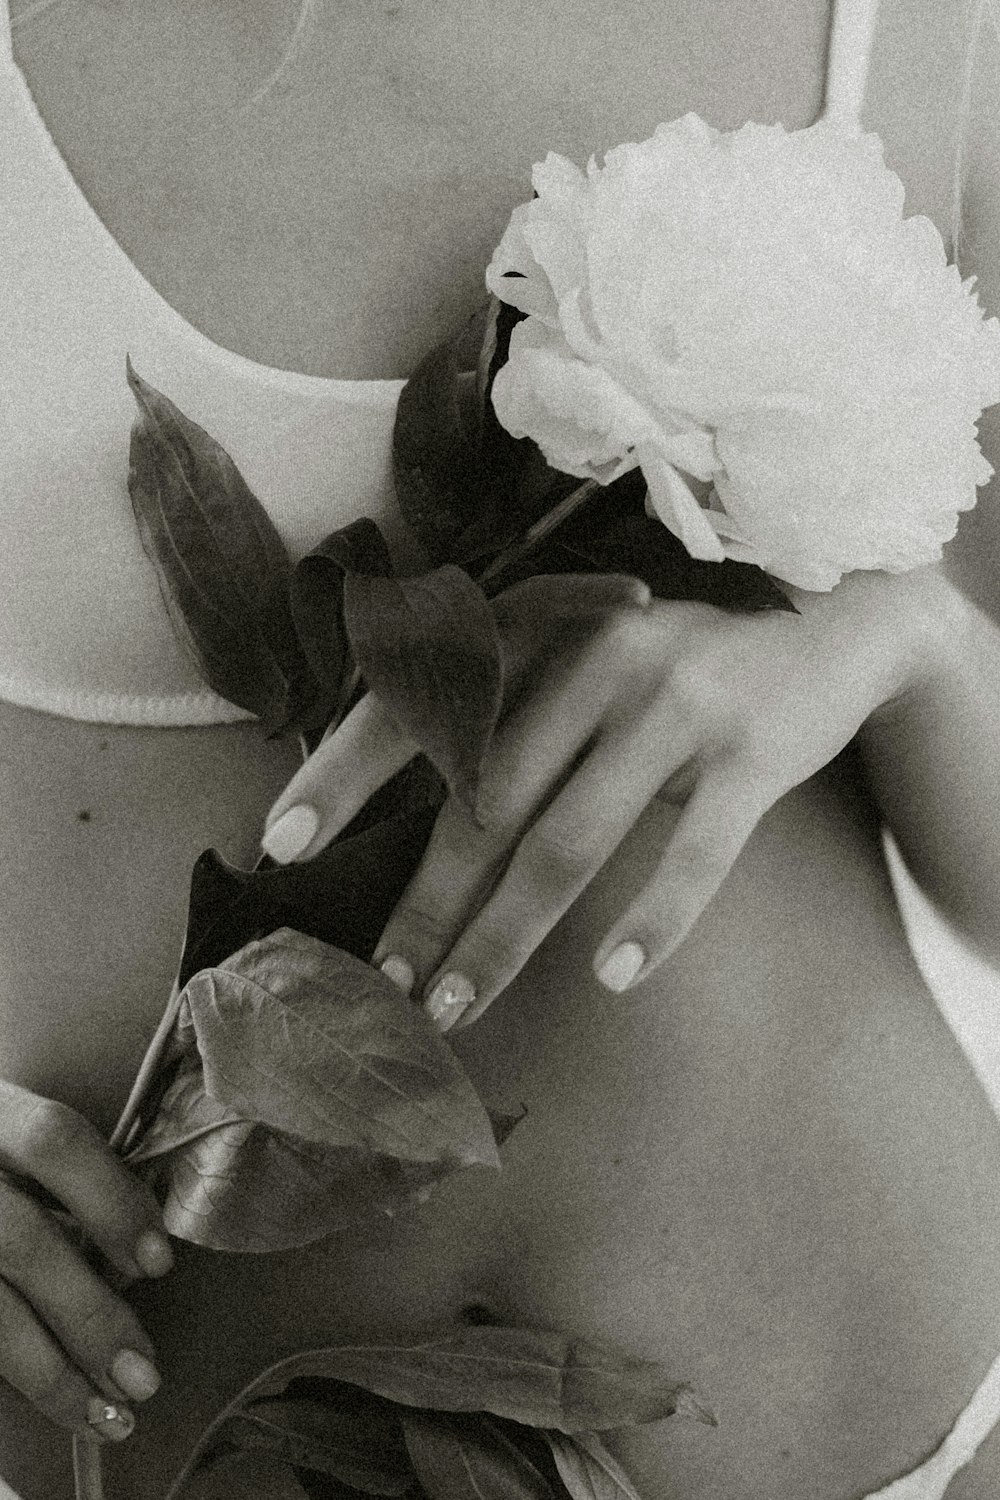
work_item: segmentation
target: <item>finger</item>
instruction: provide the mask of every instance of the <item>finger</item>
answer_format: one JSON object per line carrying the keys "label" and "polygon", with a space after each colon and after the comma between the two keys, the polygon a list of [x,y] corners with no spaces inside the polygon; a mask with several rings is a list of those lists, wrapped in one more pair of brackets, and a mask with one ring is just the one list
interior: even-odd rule
{"label": "finger", "polygon": [[262,848],[279,864],[310,857],[322,849],[346,826],[372,795],[416,754],[419,747],[404,733],[376,696],[370,693],[358,703],[332,735],[324,740],[292,779],[267,814]]}
{"label": "finger", "polygon": [[0,1081],[0,1165],[40,1184],[70,1212],[88,1238],[129,1278],[164,1275],[173,1265],[172,1252],[162,1228],[162,1216],[153,1193],[118,1158],[91,1123],[71,1108],[4,1081]]}
{"label": "finger", "polygon": [[139,1401],[152,1397],[159,1384],[151,1343],[130,1307],[99,1279],[48,1212],[5,1177],[0,1184],[0,1276],[7,1285],[17,1291],[75,1366],[87,1376],[96,1389],[112,1399],[123,1396]]}
{"label": "finger", "polygon": [[453,946],[428,987],[427,1008],[442,1029],[473,1023],[512,980],[625,837],[652,798],[664,774],[689,755],[690,747],[680,738],[670,747],[659,738],[637,732],[633,722],[627,731],[605,734],[549,807],[524,836],[495,890]]}
{"label": "finger", "polygon": [[438,817],[424,856],[384,929],[372,959],[406,989],[424,981],[449,950],[467,920],[485,898],[505,866],[525,825],[561,782],[596,729],[605,705],[608,684],[603,674],[581,687],[580,674],[551,663],[539,690],[504,722],[489,750],[477,793],[475,818],[450,798]]}
{"label": "finger", "polygon": [[625,574],[567,574],[535,576],[512,586],[491,601],[503,650],[505,704],[510,707],[520,696],[542,651],[550,658],[560,651],[582,644],[617,612],[645,608],[651,600],[650,588],[640,580]]}
{"label": "finger", "polygon": [[674,829],[664,855],[653,876],[605,938],[594,956],[594,968],[602,985],[619,993],[642,981],[680,945],[719,890],[760,819],[777,798],[777,793],[746,777],[741,777],[734,766],[716,767],[702,774]]}
{"label": "finger", "polygon": [[98,1436],[113,1441],[127,1437],[134,1426],[134,1418],[126,1405],[95,1389],[41,1324],[30,1306],[12,1287],[0,1282],[0,1375],[55,1424],[70,1430],[94,1432]]}

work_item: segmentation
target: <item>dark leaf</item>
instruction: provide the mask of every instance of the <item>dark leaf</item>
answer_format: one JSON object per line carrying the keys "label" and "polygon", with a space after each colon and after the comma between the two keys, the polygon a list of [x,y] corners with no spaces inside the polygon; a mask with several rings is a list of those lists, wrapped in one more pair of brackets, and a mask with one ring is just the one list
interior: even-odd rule
{"label": "dark leaf", "polygon": [[412,1006],[384,976],[360,960],[297,932],[282,930],[246,947],[219,967],[199,971],[182,992],[175,1033],[184,1054],[159,1101],[158,1112],[127,1156],[167,1187],[165,1218],[172,1233],[221,1249],[261,1251],[305,1243],[374,1211],[395,1212],[448,1172],[473,1164],[500,1165],[490,1120],[451,1049],[418,1007]]}
{"label": "dark leaf", "polygon": [[485,410],[491,419],[493,427],[502,432],[494,412],[491,399],[493,383],[499,371],[509,360],[511,336],[516,325],[526,318],[527,314],[507,303],[503,303],[494,297],[491,301],[491,307],[480,358],[480,370],[478,374],[478,385]]}
{"label": "dark leaf", "polygon": [[528,528],[540,520],[550,509],[579,488],[580,480],[550,467],[531,439],[514,439],[501,427],[488,452],[484,451],[480,485],[482,501],[470,524],[454,544],[452,559],[478,578],[500,552],[520,541]]}
{"label": "dark leaf", "polygon": [[516,702],[539,669],[550,663],[559,652],[582,645],[612,617],[624,609],[636,606],[642,586],[636,578],[623,574],[582,574],[536,575],[510,587],[491,601],[503,652],[504,714]]}
{"label": "dark leaf", "polygon": [[476,495],[475,449],[462,421],[459,374],[454,339],[447,339],[423,359],[404,386],[398,402],[393,437],[393,475],[397,500],[404,518],[435,564],[448,560],[455,541],[475,513]]}
{"label": "dark leaf", "polygon": [[270,1366],[247,1385],[205,1431],[170,1493],[170,1500],[180,1494],[180,1486],[218,1447],[218,1435],[233,1414],[251,1404],[282,1396],[317,1401],[350,1415],[365,1414],[368,1391],[381,1400],[369,1419],[374,1431],[380,1422],[393,1421],[390,1403],[431,1412],[487,1412],[518,1425],[516,1444],[539,1472],[553,1485],[558,1472],[551,1460],[545,1431],[534,1436],[523,1429],[534,1427],[584,1433],[589,1443],[594,1429],[640,1425],[683,1410],[704,1417],[686,1387],[674,1385],[659,1366],[622,1355],[608,1347],[542,1330],[475,1326],[414,1342],[320,1348],[287,1357]]}
{"label": "dark leaf", "polygon": [[163,599],[177,633],[191,651],[203,677],[217,693],[260,717],[270,732],[281,730],[297,707],[311,699],[316,687],[294,632],[288,597],[290,570],[283,544],[267,514],[224,449],[155,388],[140,378],[128,361],[126,374],[139,408],[130,443],[129,492],[143,545],[156,571]]}
{"label": "dark leaf", "polygon": [[527,1116],[527,1110],[522,1106],[517,1114],[490,1110],[489,1115],[495,1140],[498,1146],[502,1146],[517,1127]]}
{"label": "dark leaf", "polygon": [[[496,362],[499,339],[502,331],[501,314],[505,304],[491,294],[486,315],[483,337],[477,362],[476,375],[477,419],[481,430],[488,398],[499,366]],[[509,330],[506,334],[507,349],[504,358],[509,354]]]}
{"label": "dark leaf", "polygon": [[796,612],[778,584],[758,566],[729,560],[711,562],[692,558],[679,540],[658,519],[645,515],[645,481],[636,469],[603,490],[552,536],[549,550],[533,553],[524,566],[526,574],[548,571],[584,571],[586,566],[600,572],[624,572],[642,579],[658,598],[702,601],[737,613],[773,609]]}
{"label": "dark leaf", "polygon": [[309,728],[324,727],[343,707],[353,665],[343,620],[344,575],[349,571],[386,576],[392,573],[391,555],[375,522],[363,517],[346,527],[331,534],[296,564],[291,583],[291,607],[298,639],[320,688],[303,726]]}
{"label": "dark leaf", "polygon": [[[168,1131],[183,1135],[187,1120],[171,1118],[148,1150],[163,1149],[164,1155],[147,1155],[145,1141],[130,1160],[163,1198],[165,1227],[174,1236],[221,1251],[256,1253],[298,1247],[380,1215],[392,1217],[426,1201],[436,1183],[468,1164],[447,1154],[433,1162],[407,1162],[360,1147],[320,1147],[248,1121],[221,1122],[216,1131],[193,1133],[188,1144],[174,1151],[168,1146]],[[179,1113],[181,1107],[169,1092],[163,1109]]]}
{"label": "dark leaf", "polygon": [[[475,572],[504,545],[517,539],[555,496],[579,483],[551,468],[532,440],[516,440],[498,424],[489,394],[497,371],[507,359],[511,329],[523,315],[494,298],[487,308],[484,334],[473,387],[465,374],[458,373],[456,351],[464,341],[467,330],[441,344],[422,362],[404,389],[398,406],[394,442],[394,474],[400,507],[434,563],[457,562]],[[474,412],[465,416],[466,396],[474,396]]]}
{"label": "dark leaf", "polygon": [[703,1415],[688,1386],[672,1381],[660,1364],[635,1358],[596,1342],[571,1338],[558,1332],[482,1325],[464,1327],[440,1336],[412,1343],[330,1347],[296,1355],[278,1363],[260,1378],[261,1394],[283,1390],[291,1378],[320,1376],[353,1383],[401,1405],[450,1412],[484,1411],[530,1427],[552,1428],[567,1433],[640,1425],[677,1413]]}
{"label": "dark leaf", "polygon": [[[233,1500],[237,1496],[280,1496],[282,1500],[306,1500],[308,1491],[293,1483],[291,1476],[293,1472],[285,1462],[261,1451],[236,1450],[227,1445],[205,1455],[205,1460],[193,1468],[189,1466],[175,1479],[163,1500]],[[367,1500],[363,1493],[345,1486],[328,1490],[323,1500]],[[329,1480],[332,1487],[337,1481]]]}
{"label": "dark leaf", "polygon": [[[366,1492],[356,1489],[330,1477],[295,1468],[294,1472],[299,1484],[308,1500],[364,1500]],[[423,1491],[414,1479],[409,1490],[405,1492],[408,1500],[426,1500]]]}
{"label": "dark leaf", "polygon": [[452,560],[467,565],[474,574],[500,550],[513,542],[554,503],[580,485],[579,479],[552,468],[531,438],[516,439],[498,422],[492,400],[493,381],[508,358],[512,329],[527,315],[493,298],[491,304],[477,370],[478,426],[476,505],[465,528],[453,544]]}
{"label": "dark leaf", "polygon": [[563,1485],[573,1500],[641,1500],[621,1468],[594,1434],[580,1433],[569,1436],[556,1432],[546,1432],[545,1437],[548,1442]]}
{"label": "dark leaf", "polygon": [[181,986],[199,969],[216,966],[248,942],[288,925],[363,958],[371,954],[390,914],[424,851],[441,798],[409,806],[403,815],[386,818],[332,844],[310,861],[278,866],[269,862],[252,871],[230,866],[215,850],[204,851],[193,868],[186,944],[180,972]]}
{"label": "dark leaf", "polygon": [[321,1401],[283,1398],[254,1402],[232,1415],[219,1434],[236,1449],[267,1452],[295,1466],[330,1476],[367,1495],[402,1497],[413,1488],[414,1475],[398,1423],[393,1433],[381,1425],[373,1431],[362,1416],[348,1416]]}
{"label": "dark leaf", "polygon": [[349,575],[345,581],[345,620],[352,649],[366,682],[441,773],[453,794],[471,804],[485,750],[498,720],[502,689],[500,645],[493,613],[483,593],[460,568],[448,565],[409,580]]}
{"label": "dark leaf", "polygon": [[557,1492],[500,1422],[482,1414],[448,1417],[422,1412],[410,1412],[403,1416],[403,1429],[410,1458],[417,1475],[430,1500],[556,1500]]}
{"label": "dark leaf", "polygon": [[468,1161],[496,1165],[495,1143],[485,1114],[450,1048],[419,1007],[411,1005],[382,973],[356,957],[288,928],[251,943],[215,968],[198,971],[185,988],[177,1027],[196,1045],[209,1097],[243,1116],[320,1145],[361,1145],[411,1161],[432,1162],[451,1151]]}

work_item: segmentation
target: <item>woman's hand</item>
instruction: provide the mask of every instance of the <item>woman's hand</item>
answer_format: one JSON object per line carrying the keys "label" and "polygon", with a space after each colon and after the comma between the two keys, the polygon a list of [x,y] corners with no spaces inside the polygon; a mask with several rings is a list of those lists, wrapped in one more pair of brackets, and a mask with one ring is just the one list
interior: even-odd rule
{"label": "woman's hand", "polygon": [[[529,664],[531,685],[506,714],[487,754],[473,818],[454,798],[445,803],[419,867],[384,930],[373,959],[408,992],[417,985],[440,1028],[473,1021],[509,982],[617,847],[657,792],[683,803],[683,811],[653,877],[598,944],[593,962],[600,981],[615,992],[642,980],[677,947],[717,891],[760,818],[782,795],[830,762],[874,711],[904,691],[936,663],[934,614],[915,575],[854,574],[829,594],[794,593],[798,613],[730,614],[701,603],[642,601],[604,613],[601,625],[553,650],[547,601],[566,589],[566,579],[535,578],[495,600],[504,646]],[[275,859],[307,858],[325,845],[415,750],[371,693],[309,759],[270,811],[264,845]]]}
{"label": "woman's hand", "polygon": [[[71,1108],[0,1081],[0,1375],[56,1424],[114,1441],[128,1437],[135,1422],[125,1401],[143,1401],[154,1394],[158,1383],[152,1346],[129,1306],[90,1265],[77,1245],[78,1231],[97,1249],[119,1286],[142,1276],[159,1276],[170,1270],[172,1258],[155,1197],[123,1164],[92,1125]],[[39,1200],[39,1189],[62,1206],[71,1220],[66,1229]]]}

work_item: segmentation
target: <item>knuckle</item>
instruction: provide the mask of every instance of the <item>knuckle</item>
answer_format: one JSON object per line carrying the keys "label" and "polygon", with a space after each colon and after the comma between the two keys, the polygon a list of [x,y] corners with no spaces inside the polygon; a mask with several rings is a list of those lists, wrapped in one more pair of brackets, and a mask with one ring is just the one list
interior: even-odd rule
{"label": "knuckle", "polygon": [[730,700],[720,677],[702,655],[682,657],[673,664],[669,676],[670,701],[688,717],[703,717],[706,713],[725,707]]}
{"label": "knuckle", "polygon": [[506,843],[517,820],[517,793],[521,778],[521,766],[498,762],[482,779],[476,792],[475,810],[478,840],[484,851],[494,854],[499,843]]}
{"label": "knuckle", "polygon": [[442,911],[434,907],[429,892],[426,896],[414,893],[402,897],[393,914],[391,921],[391,939],[387,928],[381,947],[403,946],[404,950],[434,948],[447,938],[450,928],[450,922]]}
{"label": "knuckle", "polygon": [[26,1272],[36,1273],[46,1260],[45,1230],[49,1224],[43,1209],[23,1194],[5,1184],[0,1195],[0,1261],[15,1281]]}
{"label": "knuckle", "polygon": [[596,648],[601,658],[618,666],[629,666],[644,655],[650,639],[650,622],[645,611],[622,608],[609,613],[603,622],[597,634]]}
{"label": "knuckle", "polygon": [[532,828],[521,842],[511,866],[513,878],[526,880],[530,888],[545,893],[572,887],[589,878],[595,867],[594,853],[585,838],[569,831],[552,828],[540,824]]}
{"label": "knuckle", "polygon": [[677,876],[686,883],[713,882],[722,878],[728,872],[729,862],[723,851],[709,841],[696,838],[688,838],[680,841],[672,851],[672,860]]}
{"label": "knuckle", "polygon": [[475,973],[479,994],[502,987],[505,981],[519,969],[533,948],[525,933],[517,931],[514,924],[499,926],[493,924],[479,923],[473,938],[474,956],[470,955],[467,967]]}
{"label": "knuckle", "polygon": [[[467,869],[473,867],[492,869],[503,857],[510,840],[505,828],[506,813],[496,818],[483,816],[477,790],[475,807],[472,812],[455,802],[450,800],[436,824],[430,854],[431,862],[440,869],[447,868]],[[492,794],[482,787],[486,798]]]}
{"label": "knuckle", "polygon": [[742,787],[747,801],[755,807],[762,809],[778,798],[787,788],[783,782],[784,766],[780,763],[773,744],[747,734],[734,750],[727,768],[732,780]]}
{"label": "knuckle", "polygon": [[74,1299],[72,1313],[72,1327],[74,1342],[81,1348],[95,1351],[102,1367],[108,1364],[119,1348],[134,1344],[137,1325],[127,1308],[102,1287],[96,1284],[86,1293],[77,1293]]}

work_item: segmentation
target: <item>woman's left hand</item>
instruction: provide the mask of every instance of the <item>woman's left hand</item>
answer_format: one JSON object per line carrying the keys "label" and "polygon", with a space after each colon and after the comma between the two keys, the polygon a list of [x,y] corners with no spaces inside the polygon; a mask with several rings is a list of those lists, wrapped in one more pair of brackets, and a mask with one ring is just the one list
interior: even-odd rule
{"label": "woman's left hand", "polygon": [[[921,586],[922,574],[856,573],[825,595],[791,591],[799,613],[732,614],[701,603],[637,600],[606,613],[586,638],[546,653],[546,598],[566,585],[565,579],[534,578],[495,600],[502,637],[535,654],[531,685],[503,719],[485,758],[474,818],[452,797],[441,810],[424,857],[383,932],[372,960],[407,991],[417,990],[441,1029],[475,1020],[506,986],[616,849],[657,792],[684,805],[655,873],[598,944],[593,965],[602,984],[619,992],[642,980],[678,946],[717,891],[761,817],[781,796],[822,768],[848,743],[868,716],[940,668],[934,612]],[[269,813],[264,847],[280,862],[315,854],[345,826],[376,788],[411,758],[416,748],[370,693],[297,773]]]}

